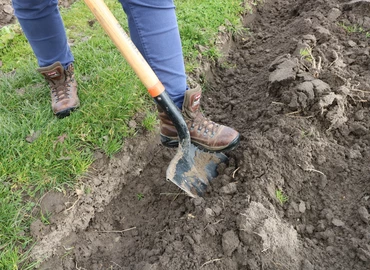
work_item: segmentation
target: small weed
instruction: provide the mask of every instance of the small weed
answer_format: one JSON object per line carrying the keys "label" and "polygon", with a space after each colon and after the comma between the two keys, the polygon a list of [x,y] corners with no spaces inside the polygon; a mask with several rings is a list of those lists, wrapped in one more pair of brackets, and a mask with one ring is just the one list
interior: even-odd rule
{"label": "small weed", "polygon": [[302,58],[310,62],[312,62],[313,58],[312,60],[312,55],[311,48],[303,48],[305,49],[300,49],[300,54]]}
{"label": "small weed", "polygon": [[287,202],[289,198],[289,197],[284,194],[282,190],[276,190],[276,197],[282,206],[285,202]]}
{"label": "small weed", "polygon": [[370,32],[366,31],[365,33],[365,29],[362,27],[356,24],[352,25],[347,25],[343,22],[339,22],[339,26],[341,26],[346,32],[351,33],[364,33],[366,38],[370,38]]}
{"label": "small weed", "polygon": [[138,201],[142,200],[144,198],[144,194],[140,193],[138,193],[137,196]]}
{"label": "small weed", "polygon": [[50,225],[50,219],[51,213],[47,212],[44,214],[41,210],[41,222],[46,225]]}

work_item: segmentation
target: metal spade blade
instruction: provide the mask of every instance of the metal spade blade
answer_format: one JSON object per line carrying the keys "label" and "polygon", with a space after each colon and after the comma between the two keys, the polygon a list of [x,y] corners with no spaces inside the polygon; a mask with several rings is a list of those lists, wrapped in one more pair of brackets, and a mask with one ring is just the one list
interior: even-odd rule
{"label": "metal spade blade", "polygon": [[167,179],[175,184],[188,194],[189,196],[194,197],[203,196],[211,180],[217,176],[217,166],[221,163],[227,162],[227,156],[221,153],[208,153],[200,150],[191,144],[185,148],[180,144],[177,152],[175,156],[171,161],[167,170]]}

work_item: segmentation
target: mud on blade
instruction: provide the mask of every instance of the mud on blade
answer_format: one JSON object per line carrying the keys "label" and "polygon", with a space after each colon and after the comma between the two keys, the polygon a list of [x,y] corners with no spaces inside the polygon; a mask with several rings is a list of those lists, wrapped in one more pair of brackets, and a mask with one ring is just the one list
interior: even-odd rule
{"label": "mud on blade", "polygon": [[217,176],[217,166],[221,163],[227,162],[227,156],[221,153],[210,153],[204,152],[195,147],[194,145],[190,144],[190,147],[183,147],[180,145],[175,156],[171,161],[167,170],[166,176],[168,180],[174,183],[192,197],[198,197],[203,195],[212,179]]}

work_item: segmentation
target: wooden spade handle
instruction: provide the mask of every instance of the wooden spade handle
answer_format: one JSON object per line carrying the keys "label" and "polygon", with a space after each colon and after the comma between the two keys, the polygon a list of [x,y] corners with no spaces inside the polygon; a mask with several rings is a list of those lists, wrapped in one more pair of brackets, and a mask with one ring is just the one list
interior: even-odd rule
{"label": "wooden spade handle", "polygon": [[154,72],[133,43],[109,9],[103,0],[84,0],[86,4],[90,9],[103,28],[119,50],[123,56],[133,69],[152,97],[157,97],[164,91],[164,87]]}

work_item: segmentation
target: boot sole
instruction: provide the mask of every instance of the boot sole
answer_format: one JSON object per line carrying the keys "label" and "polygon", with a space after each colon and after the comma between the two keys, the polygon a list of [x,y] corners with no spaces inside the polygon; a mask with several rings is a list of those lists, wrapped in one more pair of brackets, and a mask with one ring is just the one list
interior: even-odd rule
{"label": "boot sole", "polygon": [[55,115],[59,118],[63,118],[69,116],[71,112],[77,109],[79,107],[77,106],[75,107],[69,108],[65,110],[55,113]]}
{"label": "boot sole", "polygon": [[[194,141],[191,141],[192,143],[200,149],[209,152],[225,152],[230,151],[234,149],[239,145],[240,141],[240,136],[238,135],[233,141],[226,146],[222,148],[209,148],[205,146]],[[178,139],[168,137],[161,134],[160,136],[161,138],[161,142],[165,147],[174,148],[178,147],[179,142]]]}

